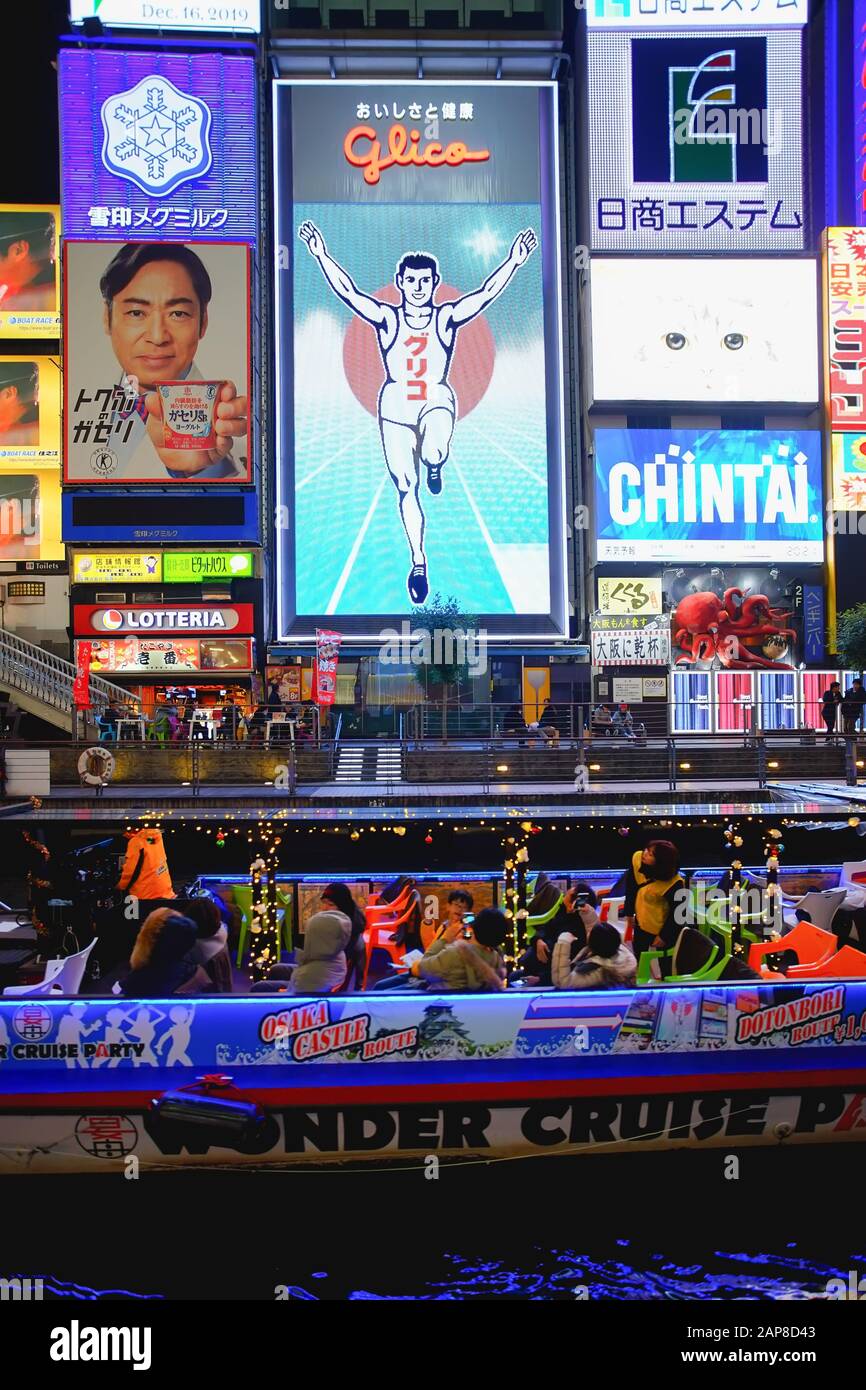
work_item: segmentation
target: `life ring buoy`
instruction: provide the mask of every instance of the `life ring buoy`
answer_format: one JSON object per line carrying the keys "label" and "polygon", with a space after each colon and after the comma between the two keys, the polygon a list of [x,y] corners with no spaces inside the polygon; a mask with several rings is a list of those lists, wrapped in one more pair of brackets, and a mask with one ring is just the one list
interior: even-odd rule
{"label": "life ring buoy", "polygon": [[97,746],[85,750],[79,758],[77,768],[83,785],[90,786],[106,786],[113,774],[115,766],[115,758],[107,749]]}

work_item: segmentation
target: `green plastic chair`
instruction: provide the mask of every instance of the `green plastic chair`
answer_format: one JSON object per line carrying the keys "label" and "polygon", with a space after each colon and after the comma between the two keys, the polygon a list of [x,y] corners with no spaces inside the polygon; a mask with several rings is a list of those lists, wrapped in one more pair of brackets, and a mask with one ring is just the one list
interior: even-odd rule
{"label": "green plastic chair", "polygon": [[[251,886],[238,886],[233,887],[233,900],[241,915],[241,920],[236,965],[241,967],[252,920],[252,903],[253,891]],[[281,931],[287,952],[292,950],[292,895],[278,888],[277,897],[279,903],[278,914],[281,925]]]}
{"label": "green plastic chair", "polygon": [[[558,899],[547,913],[526,918],[526,936],[528,941],[533,938],[539,928],[545,925],[554,918],[562,906],[565,897],[560,893]],[[529,902],[535,894],[535,882],[527,889]]]}
{"label": "green plastic chair", "polygon": [[[683,975],[669,974],[664,977],[664,982],[673,984],[712,983],[720,978],[730,958],[731,954],[726,942],[724,950],[718,942],[712,941],[713,953],[704,967],[696,973]],[[642,952],[639,960],[637,974],[637,984],[657,986],[659,982],[650,974],[653,961],[666,959],[672,962],[675,948],[668,951],[655,951],[649,950]]]}

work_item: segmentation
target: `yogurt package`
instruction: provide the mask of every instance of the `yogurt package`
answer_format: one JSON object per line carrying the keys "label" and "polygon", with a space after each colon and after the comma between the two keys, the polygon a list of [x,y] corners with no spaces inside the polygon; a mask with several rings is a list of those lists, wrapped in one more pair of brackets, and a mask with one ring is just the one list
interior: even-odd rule
{"label": "yogurt package", "polygon": [[223,381],[188,380],[157,382],[155,386],[160,402],[164,431],[164,447],[168,449],[213,449],[219,440],[214,427],[216,409]]}

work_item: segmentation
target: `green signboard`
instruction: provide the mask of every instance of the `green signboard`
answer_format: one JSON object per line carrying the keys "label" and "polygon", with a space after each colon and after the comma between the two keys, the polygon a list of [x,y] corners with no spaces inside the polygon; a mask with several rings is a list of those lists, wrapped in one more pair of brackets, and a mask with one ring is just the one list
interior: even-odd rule
{"label": "green signboard", "polygon": [[254,573],[254,557],[251,551],[211,551],[173,552],[163,551],[163,582],[196,582],[218,579],[250,578]]}

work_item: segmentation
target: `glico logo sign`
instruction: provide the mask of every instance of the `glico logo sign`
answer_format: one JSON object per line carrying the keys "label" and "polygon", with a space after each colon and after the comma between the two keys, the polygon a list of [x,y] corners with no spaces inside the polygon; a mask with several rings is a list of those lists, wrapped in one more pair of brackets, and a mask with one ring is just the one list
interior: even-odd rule
{"label": "glico logo sign", "polygon": [[356,125],[347,132],[343,144],[344,157],[353,166],[364,170],[364,181],[371,185],[378,185],[382,171],[393,166],[403,167],[434,168],[445,166],[457,167],[467,162],[485,162],[491,157],[488,149],[473,151],[462,141],[452,141],[445,145],[437,141],[432,141],[421,147],[421,133],[416,129],[408,129],[402,124],[396,123],[389,128],[385,151],[374,127],[367,125]]}

